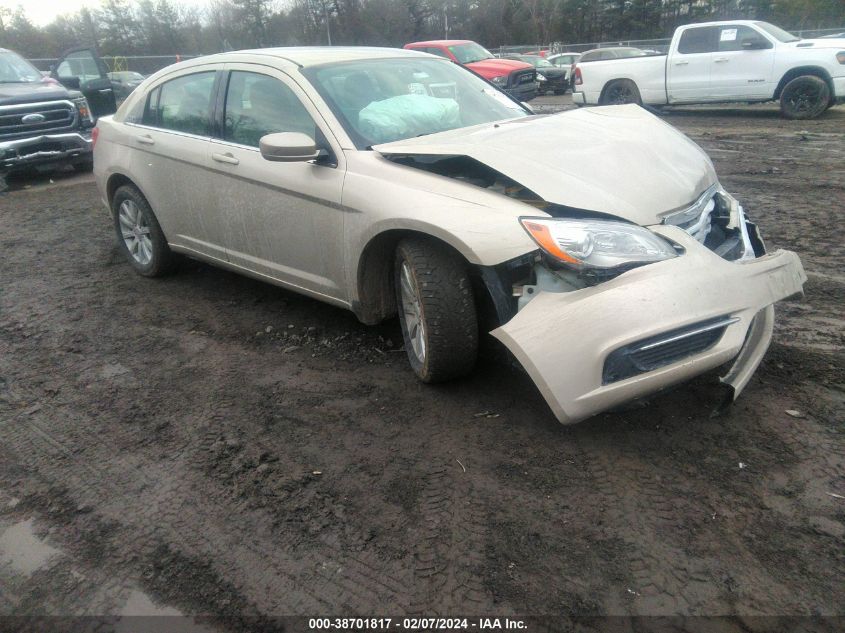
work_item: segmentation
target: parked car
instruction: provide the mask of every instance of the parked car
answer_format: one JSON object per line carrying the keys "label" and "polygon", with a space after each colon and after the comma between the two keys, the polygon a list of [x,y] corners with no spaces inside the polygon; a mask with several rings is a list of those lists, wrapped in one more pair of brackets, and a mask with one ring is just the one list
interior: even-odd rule
{"label": "parked car", "polygon": [[752,102],[779,101],[782,115],[791,119],[806,119],[816,117],[829,107],[845,98],[845,39],[802,40],[779,28],[765,22],[737,20],[680,26],[675,32],[667,55],[619,60],[585,62],[585,53],[574,71],[574,102],[578,104],[606,104],[633,103],[654,105],[726,102]]}
{"label": "parked car", "polygon": [[538,83],[535,70],[532,64],[513,60],[496,58],[488,51],[477,43],[466,40],[438,40],[436,41],[417,42],[406,44],[403,48],[436,55],[460,64],[468,68],[523,103],[529,101],[537,95]]}
{"label": "parked car", "polygon": [[733,361],[723,380],[735,397],[747,383],[769,345],[776,301],[801,293],[805,277],[798,256],[785,250],[766,254],[756,226],[747,219],[741,205],[722,187],[706,154],[684,135],[634,105],[538,116],[454,63],[412,51],[338,47],[268,49],[221,54],[172,65],[153,75],[125,101],[115,116],[99,119],[94,174],[124,255],[138,274],[153,277],[171,272],[179,253],[258,278],[353,311],[362,322],[373,325],[398,314],[410,366],[425,383],[446,380],[471,372],[486,324],[522,363],[561,422],[571,423],[628,400],[643,396]]}
{"label": "parked car", "polygon": [[65,162],[80,170],[91,169],[92,153],[91,132],[97,116],[115,112],[115,102],[110,86],[104,95],[104,85],[94,76],[71,75],[74,69],[98,68],[99,59],[92,51],[79,49],[66,53],[57,66],[69,72],[60,76],[45,77],[38,69],[13,51],[0,48],[0,173],[6,174],[27,169],[52,169]]}
{"label": "parked car", "polygon": [[576,62],[583,62],[605,60],[620,59],[636,57],[646,57],[650,54],[638,48],[630,47],[617,46],[615,47],[608,47],[589,50],[583,53]]}
{"label": "parked car", "polygon": [[124,99],[136,88],[142,83],[145,77],[140,73],[133,71],[118,71],[116,72],[109,72],[108,75],[111,84],[117,98]]}
{"label": "parked car", "polygon": [[541,94],[552,92],[557,95],[564,94],[568,88],[567,71],[555,66],[545,59],[535,55],[507,55],[503,59],[510,59],[531,64],[536,70],[538,77],[543,77],[545,81],[540,83],[538,90]]}
{"label": "parked car", "polygon": [[568,87],[572,88],[572,70],[577,62],[581,58],[581,53],[568,52],[558,53],[547,58],[552,64],[566,71],[566,79]]}

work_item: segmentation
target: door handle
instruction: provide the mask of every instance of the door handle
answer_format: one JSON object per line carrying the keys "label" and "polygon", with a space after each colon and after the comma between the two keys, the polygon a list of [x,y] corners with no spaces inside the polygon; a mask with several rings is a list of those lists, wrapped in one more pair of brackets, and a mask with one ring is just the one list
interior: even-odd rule
{"label": "door handle", "polygon": [[149,135],[142,135],[144,136],[140,136],[136,137],[137,142],[141,144],[149,145],[153,145],[155,142],[153,138]]}
{"label": "door handle", "polygon": [[689,62],[687,61],[679,61],[675,62],[676,67],[677,66],[684,66],[689,64]]}
{"label": "door handle", "polygon": [[716,58],[714,59],[715,63],[722,63],[727,62],[730,60],[728,58],[724,57],[719,57],[721,58]]}
{"label": "door handle", "polygon": [[235,157],[230,153],[223,154],[217,153],[212,153],[212,159],[217,162],[234,165],[239,165],[239,159]]}

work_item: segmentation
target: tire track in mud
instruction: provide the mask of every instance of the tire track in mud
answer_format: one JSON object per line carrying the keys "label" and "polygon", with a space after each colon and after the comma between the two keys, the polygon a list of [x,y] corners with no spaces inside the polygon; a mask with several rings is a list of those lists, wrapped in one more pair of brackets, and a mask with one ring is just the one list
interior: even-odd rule
{"label": "tire track in mud", "polygon": [[[244,537],[231,529],[220,531],[226,524],[211,511],[216,507],[241,507],[243,502],[229,494],[208,495],[208,488],[193,495],[194,486],[190,474],[174,475],[171,481],[163,481],[148,474],[142,462],[132,455],[120,455],[121,465],[111,463],[112,448],[94,433],[83,430],[97,427],[96,421],[84,415],[63,413],[60,419],[73,430],[60,429],[43,409],[29,415],[19,414],[0,427],[0,436],[18,455],[45,456],[56,481],[64,481],[72,489],[80,492],[80,502],[97,507],[106,499],[119,499],[130,491],[139,498],[147,498],[146,512],[131,522],[119,511],[110,516],[137,533],[136,542],[143,546],[156,540],[174,545],[191,557],[215,559],[219,571],[230,574],[234,568],[242,571],[236,575],[245,594],[255,600],[265,613],[334,613],[340,608],[363,611],[375,604],[397,604],[406,586],[370,563],[347,555],[329,543],[323,543],[322,547],[333,553],[331,557],[306,555],[304,561],[287,555],[284,541],[261,542],[256,538]],[[200,431],[203,443],[215,440],[230,418],[233,401],[224,399],[204,408],[208,425]],[[268,524],[267,517],[253,510],[243,517],[245,524],[259,526]],[[312,569],[315,582],[284,570],[303,567]],[[320,588],[306,593],[303,586],[312,586]],[[233,376],[235,368],[224,370]],[[222,384],[235,384],[225,378]]]}
{"label": "tire track in mud", "polygon": [[447,418],[438,420],[430,419],[431,423],[443,425],[432,433],[420,456],[424,466],[424,484],[418,505],[419,525],[413,540],[413,590],[410,601],[410,614],[421,616],[434,616],[478,615],[491,612],[494,603],[490,592],[483,581],[485,564],[490,503],[485,500],[475,484],[473,471],[451,454],[450,447],[458,444],[453,435],[461,429]]}
{"label": "tire track in mud", "polygon": [[[630,609],[633,614],[671,614],[689,612],[694,605],[683,593],[692,580],[689,570],[680,563],[687,558],[679,549],[669,544],[657,528],[660,523],[672,521],[674,517],[672,497],[656,478],[656,471],[641,460],[643,456],[630,449],[624,436],[612,443],[596,443],[593,437],[578,436],[576,440],[593,481],[598,498],[594,496],[593,503],[604,505],[604,514],[610,518],[605,522],[617,528],[615,536],[623,540],[629,573],[634,587],[629,587]],[[623,473],[625,478],[616,476],[612,473]]]}

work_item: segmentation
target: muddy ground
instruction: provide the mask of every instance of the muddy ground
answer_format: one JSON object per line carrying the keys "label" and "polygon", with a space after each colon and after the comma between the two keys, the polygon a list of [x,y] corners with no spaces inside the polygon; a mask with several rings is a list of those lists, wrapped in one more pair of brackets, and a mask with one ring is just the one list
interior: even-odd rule
{"label": "muddy ground", "polygon": [[[771,107],[675,110],[663,116],[709,151],[724,182],[762,227],[769,247],[798,250],[809,275],[804,302],[780,304],[773,346],[742,398],[721,416],[711,416],[713,402],[703,380],[677,389],[641,408],[606,414],[572,427],[558,425],[529,379],[494,354],[467,380],[443,386],[420,385],[407,366],[396,322],[365,328],[350,313],[193,261],[167,280],[141,279],[123,262],[90,176],[12,182],[14,191],[0,195],[0,615],[207,614],[218,616],[459,614],[646,615],[732,615],[724,630],[754,630],[747,615],[845,615],[845,107],[835,108],[815,122],[786,122]],[[257,626],[217,619],[202,626],[219,630]]]}

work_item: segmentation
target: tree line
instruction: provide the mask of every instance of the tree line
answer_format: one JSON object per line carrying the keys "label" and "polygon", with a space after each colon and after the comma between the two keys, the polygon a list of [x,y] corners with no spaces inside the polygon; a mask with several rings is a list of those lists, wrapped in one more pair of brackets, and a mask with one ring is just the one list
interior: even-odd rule
{"label": "tree line", "polygon": [[20,6],[15,10],[0,8],[0,47],[11,48],[30,58],[53,58],[72,45],[94,43],[102,55],[164,55],[209,53],[250,47],[334,44],[396,46],[415,40],[449,37],[476,40],[491,48],[511,44],[573,43],[668,37],[677,25],[712,19],[763,19],[789,29],[811,29],[845,26],[845,0],[290,0],[281,8],[271,0],[210,0],[204,7],[187,7],[168,0],[105,0],[95,9],[84,8],[58,17],[45,26],[35,26]]}

